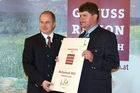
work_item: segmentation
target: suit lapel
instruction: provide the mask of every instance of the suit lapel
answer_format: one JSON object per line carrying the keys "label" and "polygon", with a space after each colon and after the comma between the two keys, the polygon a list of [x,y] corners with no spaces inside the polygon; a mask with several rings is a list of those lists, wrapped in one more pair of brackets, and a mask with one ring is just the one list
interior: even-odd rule
{"label": "suit lapel", "polygon": [[[98,26],[93,32],[91,32],[89,36],[90,40],[91,41],[93,42],[91,43],[95,42],[96,38],[98,37],[100,33],[100,28],[102,27]],[[84,38],[84,36],[86,32],[87,31],[83,32],[83,33],[79,35],[79,38]]]}
{"label": "suit lapel", "polygon": [[53,41],[52,39],[53,42],[51,44],[51,49],[54,50],[55,48],[56,42],[57,44],[56,39],[56,34],[54,32]]}
{"label": "suit lapel", "polygon": [[43,46],[43,48],[47,46],[46,44],[46,40],[45,39],[41,33],[38,34],[38,39],[37,39],[39,43],[41,46],[42,48]]}
{"label": "suit lapel", "polygon": [[92,43],[96,41],[96,40],[99,36],[100,34],[100,28],[102,27],[98,26],[93,32],[91,32],[89,36],[91,41],[92,41]]}
{"label": "suit lapel", "polygon": [[79,35],[79,38],[84,38],[84,36],[86,32],[85,30],[83,33]]}
{"label": "suit lapel", "polygon": [[89,36],[90,40],[88,45],[88,49],[93,49],[94,47],[94,45],[97,45],[95,43],[100,34],[100,26],[99,26],[92,32],[91,32]]}
{"label": "suit lapel", "polygon": [[[53,40],[53,42],[51,44],[51,50],[53,54],[55,54],[57,53],[57,48],[58,50],[59,44],[61,42],[57,41],[58,39],[58,38],[57,34],[54,33]],[[56,55],[52,55],[54,56]]]}

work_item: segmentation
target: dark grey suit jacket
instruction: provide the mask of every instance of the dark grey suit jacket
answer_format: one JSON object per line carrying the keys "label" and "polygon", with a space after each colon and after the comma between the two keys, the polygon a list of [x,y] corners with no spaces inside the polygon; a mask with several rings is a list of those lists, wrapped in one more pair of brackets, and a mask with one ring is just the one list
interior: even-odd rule
{"label": "dark grey suit jacket", "polygon": [[[111,70],[114,68],[118,68],[119,66],[119,56],[117,48],[117,42],[115,34],[98,26],[95,30],[96,31],[91,32],[89,36],[90,40],[89,42],[88,49],[86,50],[90,50],[93,53],[94,57],[93,62],[91,63],[87,61],[89,60],[84,60],[84,64],[82,73],[80,82],[79,87],[78,93],[112,93],[111,84]],[[83,38],[84,34],[84,33],[79,36],[81,38]]]}

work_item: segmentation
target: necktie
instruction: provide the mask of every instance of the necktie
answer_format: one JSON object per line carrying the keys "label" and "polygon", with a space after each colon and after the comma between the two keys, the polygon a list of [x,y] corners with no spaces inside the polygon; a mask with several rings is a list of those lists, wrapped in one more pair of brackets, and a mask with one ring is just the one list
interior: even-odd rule
{"label": "necktie", "polygon": [[51,37],[49,36],[47,37],[48,41],[48,46],[50,49],[51,45]]}
{"label": "necktie", "polygon": [[84,37],[89,37],[87,36],[89,35],[87,31],[84,35]]}

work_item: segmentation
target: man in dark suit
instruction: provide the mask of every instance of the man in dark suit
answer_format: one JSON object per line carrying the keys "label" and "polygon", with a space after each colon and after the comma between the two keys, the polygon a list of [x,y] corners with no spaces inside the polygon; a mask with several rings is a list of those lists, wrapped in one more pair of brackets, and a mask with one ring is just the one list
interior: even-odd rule
{"label": "man in dark suit", "polygon": [[120,67],[119,66],[119,57],[117,47],[117,42],[115,34],[111,32],[100,27],[98,23],[99,17],[99,12],[98,7],[95,3],[89,2],[87,2],[83,4],[79,7],[80,21],[81,28],[85,31],[78,37],[82,38],[89,37],[90,39],[89,44],[87,50],[84,51],[82,55],[85,57],[81,78],[79,86],[78,93],[112,93],[111,74],[112,69]]}
{"label": "man in dark suit", "polygon": [[40,16],[40,33],[37,34],[28,38],[25,40],[25,44],[23,52],[23,67],[25,72],[28,77],[28,82],[27,93],[56,93],[58,92],[51,91],[50,84],[51,86],[51,80],[55,65],[55,59],[58,54],[61,44],[61,42],[64,37],[64,36],[57,34],[53,32],[54,29],[56,24],[55,23],[55,16],[53,12],[49,11],[44,11]]}

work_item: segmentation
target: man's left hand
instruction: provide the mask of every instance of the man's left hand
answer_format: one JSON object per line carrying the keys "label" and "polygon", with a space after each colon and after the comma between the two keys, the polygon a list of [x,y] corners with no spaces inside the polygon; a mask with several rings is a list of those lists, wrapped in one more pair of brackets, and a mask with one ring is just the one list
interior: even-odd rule
{"label": "man's left hand", "polygon": [[85,56],[83,57],[89,61],[89,62],[93,62],[93,60],[94,56],[92,52],[88,50],[84,50],[86,51],[83,51],[82,56]]}

